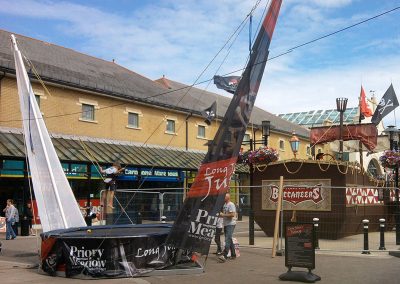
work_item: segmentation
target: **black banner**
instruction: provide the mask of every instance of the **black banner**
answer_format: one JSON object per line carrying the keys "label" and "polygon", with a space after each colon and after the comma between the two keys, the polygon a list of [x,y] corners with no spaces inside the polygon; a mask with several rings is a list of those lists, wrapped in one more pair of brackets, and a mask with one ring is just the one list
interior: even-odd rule
{"label": "black banner", "polygon": [[313,223],[300,223],[295,222],[291,223],[285,223],[285,266],[289,268],[295,267],[299,267],[311,269],[315,268],[314,227]]}
{"label": "black banner", "polygon": [[201,112],[202,116],[205,118],[205,122],[209,125],[210,125],[212,121],[216,118],[216,107],[217,109],[216,100],[210,107],[206,109]]}
{"label": "black banner", "polygon": [[240,81],[241,77],[239,76],[220,76],[216,75],[213,77],[214,83],[217,87],[217,88],[222,89],[230,93],[234,94]]}
{"label": "black banner", "polygon": [[229,188],[230,177],[233,173],[240,148],[250,117],[263,74],[268,56],[268,50],[282,1],[277,0],[272,1],[252,49],[250,58],[234,95],[214,139],[209,146],[208,152],[203,162],[181,210],[178,215],[170,234],[167,239],[167,243],[175,247],[188,250],[206,255],[215,232],[217,218],[216,214],[222,209],[225,194]]}
{"label": "black banner", "polygon": [[[144,224],[142,232],[139,236],[135,230],[130,231],[135,234],[124,235],[128,227],[121,227],[122,235],[118,235],[114,230],[119,230],[115,228],[104,228],[99,226],[103,233],[98,233],[95,227],[92,227],[94,231],[89,233],[92,229],[76,232],[68,232],[62,235],[42,236],[42,242],[41,269],[51,275],[56,275],[57,272],[65,272],[65,277],[79,277],[88,276],[96,278],[123,277],[135,277],[145,275],[155,270],[165,269],[175,264],[175,254],[177,250],[173,247],[165,245],[165,242],[169,228],[163,233],[158,232],[152,227],[146,228]],[[184,251],[180,259],[180,264],[187,263],[194,268],[190,252]],[[86,236],[82,235],[87,231]],[[150,233],[145,233],[146,229]],[[114,236],[107,235],[112,233]]]}
{"label": "black banner", "polygon": [[376,125],[388,114],[394,110],[395,108],[399,106],[399,104],[392,83],[383,96],[376,109],[372,117],[371,122]]}

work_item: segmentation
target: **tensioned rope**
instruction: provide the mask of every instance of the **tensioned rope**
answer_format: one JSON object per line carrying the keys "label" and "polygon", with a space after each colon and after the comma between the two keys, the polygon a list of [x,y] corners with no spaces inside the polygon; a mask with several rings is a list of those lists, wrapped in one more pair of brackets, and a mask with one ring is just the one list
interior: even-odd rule
{"label": "tensioned rope", "polygon": [[[234,32],[228,39],[221,49],[217,52],[217,55],[213,57],[211,61],[196,79],[195,83],[190,86],[194,86],[204,72],[208,69],[211,64],[231,40],[233,37],[233,42],[229,48],[230,50],[230,48],[240,32],[243,30],[244,24],[249,17],[254,11],[256,9],[260,2],[260,0],[258,0],[255,5],[252,9],[251,11],[240,24],[238,28],[236,28]],[[125,211],[134,198],[136,194],[136,192],[135,192],[128,201],[123,209]],[[169,141],[164,148],[165,149],[166,149],[170,146],[172,142],[175,137],[175,135],[173,135],[170,139]],[[178,105],[183,99],[189,92],[192,87],[191,87],[187,89],[187,90],[178,102]],[[138,188],[139,189],[141,188],[146,180],[147,179],[143,179],[139,185]],[[159,125],[150,136],[146,139],[146,143],[151,137],[158,128],[160,124]],[[177,132],[178,134],[184,124],[182,123],[178,128]],[[116,219],[114,222],[115,223],[118,221],[122,214],[122,212]],[[151,169],[152,169],[156,166],[153,164]],[[268,5],[269,0],[266,4]],[[237,34],[236,36],[234,35]],[[222,62],[221,65],[222,67]]]}
{"label": "tensioned rope", "polygon": [[[311,40],[288,49],[287,51],[280,53],[273,57],[269,57],[267,61],[273,60],[288,54],[295,50],[332,36],[368,22],[388,14],[398,10],[400,6],[394,8],[381,13],[343,28]],[[191,88],[197,85],[203,84],[214,79],[211,78],[194,84],[185,86],[172,90],[170,90],[156,94],[143,98],[145,100],[175,92],[189,88]],[[244,70],[242,69],[234,70],[222,75],[223,76],[227,76]],[[100,108],[100,109],[104,109],[122,105],[127,102],[120,103],[111,105]],[[0,122],[10,122],[21,121],[21,119],[13,119],[9,120],[1,120]],[[63,114],[66,116],[78,114],[82,112],[71,112],[73,113]],[[60,115],[50,116],[46,117],[46,119],[57,117]],[[253,65],[261,64],[265,62],[258,62]]]}

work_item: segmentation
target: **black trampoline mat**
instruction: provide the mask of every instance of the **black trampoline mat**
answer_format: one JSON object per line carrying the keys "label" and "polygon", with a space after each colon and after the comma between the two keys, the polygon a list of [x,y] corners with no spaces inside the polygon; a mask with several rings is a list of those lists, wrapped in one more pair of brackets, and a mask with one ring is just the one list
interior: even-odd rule
{"label": "black trampoline mat", "polygon": [[166,224],[152,224],[150,225],[113,225],[99,226],[81,227],[65,229],[55,230],[47,232],[41,234],[41,237],[44,239],[51,237],[62,238],[125,238],[146,237],[160,235],[166,235],[170,232],[172,225]]}

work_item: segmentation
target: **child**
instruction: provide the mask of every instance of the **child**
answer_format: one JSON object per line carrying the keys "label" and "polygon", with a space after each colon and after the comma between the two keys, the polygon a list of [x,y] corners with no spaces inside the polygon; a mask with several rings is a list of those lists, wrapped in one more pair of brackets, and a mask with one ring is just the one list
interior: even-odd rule
{"label": "child", "polygon": [[115,191],[117,187],[116,181],[117,177],[125,168],[122,168],[119,162],[114,162],[112,166],[104,170],[100,168],[101,173],[106,175],[104,182],[106,186],[106,191],[104,195],[103,193],[102,200],[102,205],[104,206],[107,199],[107,206],[112,208],[113,210],[113,200]]}

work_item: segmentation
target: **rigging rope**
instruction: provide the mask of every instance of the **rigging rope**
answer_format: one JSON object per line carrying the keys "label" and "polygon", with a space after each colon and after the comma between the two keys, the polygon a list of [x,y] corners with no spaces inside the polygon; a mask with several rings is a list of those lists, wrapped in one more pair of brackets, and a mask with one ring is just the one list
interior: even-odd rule
{"label": "rigging rope", "polygon": [[[379,14],[353,24],[341,29],[335,31],[314,39],[298,45],[288,49],[288,50],[277,55],[272,57],[269,57],[268,61],[281,57],[290,53],[296,49],[310,44],[350,29],[367,22],[373,20],[400,9],[400,5],[396,7],[386,11]],[[145,100],[175,92],[189,88],[191,88],[196,85],[204,84],[214,79],[211,78],[191,85],[178,88],[173,90],[169,90],[164,92],[152,95],[143,99]],[[243,68],[221,75],[223,76],[227,76],[238,72],[243,71]],[[123,105],[126,102],[110,105],[100,109],[104,109]],[[15,120],[14,118],[10,120],[4,120],[0,121],[1,122],[12,122],[21,121],[21,119]],[[82,113],[80,112],[73,112],[75,113],[63,114],[66,116]],[[48,116],[47,119],[49,118],[58,117],[59,115],[54,116]],[[258,62],[253,65],[264,63],[265,62]],[[147,102],[152,103],[152,100]]]}

